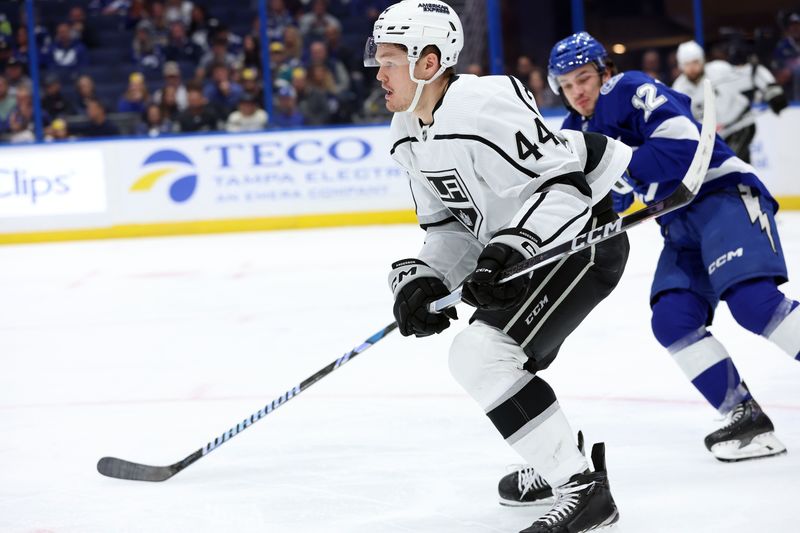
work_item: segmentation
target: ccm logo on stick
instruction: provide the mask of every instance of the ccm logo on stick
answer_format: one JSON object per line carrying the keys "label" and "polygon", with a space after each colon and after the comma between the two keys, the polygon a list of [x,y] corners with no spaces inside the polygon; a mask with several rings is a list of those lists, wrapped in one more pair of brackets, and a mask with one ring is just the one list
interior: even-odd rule
{"label": "ccm logo on stick", "polygon": [[572,240],[572,249],[575,250],[582,246],[585,243],[593,244],[601,241],[613,234],[621,231],[622,223],[622,219],[620,218],[601,227],[596,228],[584,234],[579,235]]}

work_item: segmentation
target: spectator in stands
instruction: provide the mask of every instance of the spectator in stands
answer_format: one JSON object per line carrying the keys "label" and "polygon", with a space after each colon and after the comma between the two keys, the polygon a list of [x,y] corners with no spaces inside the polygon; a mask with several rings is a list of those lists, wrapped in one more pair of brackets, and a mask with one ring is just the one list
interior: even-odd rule
{"label": "spectator in stands", "polygon": [[673,50],[668,53],[666,64],[667,64],[667,73],[670,85],[675,82],[675,81],[681,73],[681,70],[677,61],[677,50]]}
{"label": "spectator in stands", "polygon": [[179,65],[173,61],[168,61],[164,66],[162,72],[164,79],[164,86],[156,91],[153,96],[154,103],[158,104],[162,103],[165,90],[170,87],[173,89],[174,101],[177,111],[183,111],[187,106],[187,91],[185,86],[182,81],[181,73]]}
{"label": "spectator in stands", "polygon": [[291,85],[294,90],[298,104],[304,100],[307,95],[308,85],[307,76],[307,72],[305,68],[299,67],[292,70],[292,74]]}
{"label": "spectator in stands", "polygon": [[[286,27],[294,25],[294,19],[287,8],[284,0],[269,0],[268,7],[268,15],[267,19],[268,23],[267,32],[267,36],[270,41],[278,41],[282,39]],[[260,20],[257,16],[253,24],[255,31],[254,35],[258,36]]]}
{"label": "spectator in stands", "polygon": [[166,0],[165,9],[165,17],[168,24],[179,22],[185,27],[191,23],[191,19],[192,11],[194,6],[193,2],[186,0]]}
{"label": "spectator in stands", "polygon": [[24,65],[15,58],[12,57],[8,62],[6,66],[5,75],[10,88],[11,95],[15,95],[20,88],[29,88],[31,85],[31,79],[25,74]]}
{"label": "spectator in stands", "polygon": [[341,27],[339,20],[328,12],[327,0],[313,0],[311,11],[300,17],[299,22],[300,31],[305,39],[324,39],[327,27],[331,25]]}
{"label": "spectator in stands", "polygon": [[146,0],[131,0],[130,5],[125,14],[126,18],[126,23],[125,25],[126,29],[130,29],[134,28],[144,19],[148,16],[148,8]]}
{"label": "spectator in stands", "polygon": [[296,26],[288,26],[284,32],[283,42],[285,49],[287,61],[295,61],[300,65],[302,62],[304,50],[304,43],[302,35]]}
{"label": "spectator in stands", "polygon": [[85,10],[80,6],[72,6],[69,11],[67,20],[69,25],[72,38],[81,42],[87,48],[94,48],[97,44],[97,38],[92,26],[88,23]]}
{"label": "spectator in stands", "polygon": [[225,24],[218,24],[213,33],[213,39],[218,39],[226,41],[227,45],[227,49],[235,58],[242,52],[242,38],[238,35],[230,30]]}
{"label": "spectator in stands", "polygon": [[191,13],[191,21],[189,25],[189,34],[192,41],[203,49],[204,53],[208,51],[209,46],[210,28],[208,22],[207,12],[204,7],[198,4],[194,4]]}
{"label": "spectator in stands", "polygon": [[140,135],[145,135],[151,137],[157,137],[172,132],[174,128],[174,124],[162,114],[161,107],[155,104],[149,104],[146,109],[143,117],[143,121],[138,127],[136,132]]}
{"label": "spectator in stands", "polygon": [[188,96],[188,107],[178,117],[178,131],[185,132],[214,131],[218,130],[218,116],[213,107],[209,106],[203,92],[202,87],[198,84],[192,83],[187,86]]}
{"label": "spectator in stands", "polygon": [[11,36],[13,31],[12,25],[8,19],[7,13],[0,13],[0,35],[7,38]]}
{"label": "spectator in stands", "polygon": [[8,141],[13,144],[35,142],[35,136],[33,132],[33,127],[30,121],[26,120],[22,115],[16,112],[12,112],[9,116],[8,123],[9,134],[7,136]]}
{"label": "spectator in stands", "polygon": [[75,110],[73,104],[63,95],[61,82],[58,76],[54,74],[48,74],[45,79],[44,88],[44,94],[42,98],[42,107],[51,117],[57,117],[74,114]]}
{"label": "spectator in stands", "polygon": [[261,51],[258,38],[251,35],[245,35],[243,38],[242,66],[250,68],[261,68]]}
{"label": "spectator in stands", "polygon": [[327,53],[329,57],[342,63],[349,72],[358,71],[362,70],[363,64],[363,59],[362,54],[356,54],[354,50],[345,45],[342,40],[342,31],[341,27],[331,25],[326,28],[325,41],[327,49]]}
{"label": "spectator in stands", "polygon": [[107,137],[119,135],[119,130],[116,125],[109,121],[106,114],[106,108],[99,100],[93,99],[89,99],[86,103],[86,113],[89,120],[89,123],[79,128],[80,135],[84,137]]}
{"label": "spectator in stands", "polygon": [[51,123],[44,131],[44,140],[49,142],[58,141],[65,141],[74,140],[74,136],[71,136],[68,130],[67,122],[61,118],[56,118]]}
{"label": "spectator in stands", "polygon": [[560,99],[548,86],[546,79],[546,75],[543,69],[539,67],[534,67],[529,76],[528,82],[528,86],[532,92],[539,108],[543,109],[561,107],[562,103]]}
{"label": "spectator in stands", "polygon": [[9,115],[16,105],[16,99],[10,92],[8,82],[4,76],[0,76],[0,124],[6,123]]}
{"label": "spectator in stands", "polygon": [[245,93],[240,98],[237,105],[237,109],[230,114],[227,119],[226,128],[227,132],[250,132],[259,131],[265,129],[268,121],[268,115],[264,110],[259,108],[259,104],[254,97]]}
{"label": "spectator in stands", "polygon": [[482,65],[478,63],[471,63],[467,65],[465,72],[468,74],[479,76],[483,76],[485,73],[484,69]]}
{"label": "spectator in stands", "polygon": [[11,58],[14,57],[14,52],[13,48],[7,39],[1,36],[0,37],[0,71],[5,71],[5,68]]}
{"label": "spectator in stands", "polygon": [[128,86],[125,92],[120,98],[117,107],[117,111],[123,113],[136,113],[140,114],[144,113],[145,109],[149,102],[149,97],[144,76],[138,72],[130,73]]}
{"label": "spectator in stands", "polygon": [[309,55],[309,68],[319,65],[326,67],[332,75],[334,83],[333,93],[339,95],[350,89],[350,79],[349,74],[343,63],[337,59],[329,57],[327,47],[324,41],[317,41],[310,44]]}
{"label": "spectator in stands", "polygon": [[229,68],[235,67],[237,60],[236,56],[228,51],[228,40],[223,36],[216,36],[212,42],[211,49],[201,59],[198,66],[203,73],[207,73],[213,64],[222,64]]}
{"label": "spectator in stands", "polygon": [[66,23],[60,23],[56,28],[56,35],[50,51],[50,55],[47,59],[48,64],[64,70],[75,71],[88,64],[88,55],[85,46],[78,40],[73,38],[70,26]]}
{"label": "spectator in stands", "polygon": [[264,94],[259,76],[259,72],[253,68],[244,68],[241,74],[241,83],[243,91],[243,94],[248,94],[255,98],[255,100],[261,104],[264,100]]}
{"label": "spectator in stands", "polygon": [[786,14],[784,18],[784,36],[777,44],[773,56],[773,69],[777,82],[783,86],[787,95],[794,100],[800,99],[800,12],[794,11]]}
{"label": "spectator in stands", "polygon": [[166,18],[164,4],[160,1],[157,0],[150,2],[149,8],[144,19],[137,24],[137,30],[141,27],[146,28],[151,35],[155,45],[162,48],[166,46],[169,35],[169,31],[168,22]]}
{"label": "spectator in stands", "polygon": [[132,58],[134,62],[138,67],[146,69],[155,69],[160,67],[163,59],[162,49],[156,43],[153,32],[147,25],[139,24],[135,31],[134,40],[132,44]]}
{"label": "spectator in stands", "polygon": [[86,113],[88,101],[96,98],[95,84],[92,78],[87,75],[81,75],[76,82],[76,96],[75,109],[79,112],[84,114]]}
{"label": "spectator in stands", "polygon": [[661,60],[658,51],[654,49],[650,49],[645,51],[642,57],[641,68],[642,71],[649,76],[662,82],[664,78],[661,68]]}
{"label": "spectator in stands", "polygon": [[272,118],[270,116],[270,126],[280,128],[292,128],[304,125],[304,119],[302,113],[298,110],[295,90],[289,84],[280,88],[277,95],[277,104],[274,109]]}
{"label": "spectator in stands", "polygon": [[300,104],[300,109],[304,116],[307,125],[316,125],[331,124],[333,115],[338,111],[338,101],[335,96],[335,84],[332,73],[325,65],[314,65],[308,69],[308,75],[307,86],[304,97]]}
{"label": "spectator in stands", "polygon": [[21,63],[27,65],[29,56],[29,44],[27,28],[25,27],[18,27],[15,33],[15,40],[13,53],[13,57]]}
{"label": "spectator in stands", "polygon": [[138,0],[99,0],[100,6],[100,11],[102,15],[109,16],[124,15],[132,5],[136,4]]}
{"label": "spectator in stands", "polygon": [[525,55],[520,55],[517,60],[515,76],[524,83],[529,79],[530,74],[534,68],[534,64],[530,57]]}
{"label": "spectator in stands", "polygon": [[177,96],[178,92],[175,86],[167,85],[162,90],[159,107],[165,120],[173,124],[177,124],[180,113],[188,107],[188,89],[185,89],[187,93],[187,104],[182,108],[178,105]]}
{"label": "spectator in stands", "polygon": [[[24,86],[19,88],[16,97],[16,104],[9,114],[6,125],[9,131],[8,140],[13,143],[26,142],[31,142],[35,140],[34,129],[34,111],[33,100],[30,87]],[[46,111],[42,110],[41,115],[42,125],[48,125],[51,121],[50,116]]]}
{"label": "spectator in stands", "polygon": [[277,41],[270,44],[269,50],[270,52],[270,70],[274,87],[282,83],[288,83],[291,79],[291,73],[292,69],[300,65],[288,62],[283,43]]}
{"label": "spectator in stands", "polygon": [[210,105],[214,107],[220,116],[227,116],[236,105],[242,95],[243,91],[241,85],[235,82],[230,79],[230,70],[225,64],[217,63],[211,67],[211,79],[204,87],[203,92]]}
{"label": "spectator in stands", "polygon": [[[31,41],[35,43],[39,51],[42,58],[44,58],[48,55],[52,45],[52,39],[48,30],[40,21],[40,15],[37,7],[35,6],[34,11],[35,9],[34,39]],[[28,24],[27,19],[27,10],[24,2],[20,2],[21,5],[19,10],[18,19],[18,26],[27,28]]]}
{"label": "spectator in stands", "polygon": [[183,61],[197,63],[203,55],[203,51],[197,44],[190,40],[186,33],[186,29],[182,22],[176,21],[169,24],[169,38],[166,46],[164,49],[164,56],[167,61]]}

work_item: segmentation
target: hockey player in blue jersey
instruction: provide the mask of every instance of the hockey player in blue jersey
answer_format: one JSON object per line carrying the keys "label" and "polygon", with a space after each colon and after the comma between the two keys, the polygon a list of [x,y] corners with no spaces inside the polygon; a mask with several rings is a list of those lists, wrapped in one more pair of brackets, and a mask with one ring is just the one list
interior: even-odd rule
{"label": "hockey player in blue jersey", "polygon": [[[785,453],[785,446],[775,437],[773,425],[750,393],[724,346],[706,329],[712,322],[716,306],[723,299],[740,326],[773,342],[793,358],[800,359],[800,313],[798,302],[786,297],[777,287],[788,279],[774,216],[778,206],[752,167],[738,158],[718,136],[709,169],[697,198],[689,206],[659,218],[664,244],[654,277],[650,296],[653,332],[694,385],[714,408],[728,417],[725,426],[705,437],[705,445],[719,461],[736,461]],[[671,194],[688,168],[699,139],[699,126],[692,117],[690,99],[637,70],[618,74],[601,44],[583,31],[558,42],[552,50],[549,62],[549,85],[562,98],[569,111],[562,128],[601,133],[635,147],[625,185],[630,192],[615,195],[615,210],[622,211],[632,203],[634,191],[647,205]],[[543,497],[542,482],[528,467],[508,475],[500,483],[501,504],[521,505]]]}

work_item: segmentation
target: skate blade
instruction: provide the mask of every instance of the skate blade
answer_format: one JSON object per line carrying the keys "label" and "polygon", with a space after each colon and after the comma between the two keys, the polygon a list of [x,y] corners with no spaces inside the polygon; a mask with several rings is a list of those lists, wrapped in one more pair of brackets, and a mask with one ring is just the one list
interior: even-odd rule
{"label": "skate blade", "polygon": [[554,497],[552,496],[547,497],[532,501],[523,501],[500,499],[498,500],[500,505],[507,507],[528,507],[546,505],[552,505],[554,502]]}
{"label": "skate blade", "polygon": [[740,440],[733,440],[719,443],[711,447],[711,451],[715,458],[723,462],[735,462],[777,456],[786,453],[786,448],[781,441],[777,439],[772,431],[755,436],[748,445],[742,446]]}

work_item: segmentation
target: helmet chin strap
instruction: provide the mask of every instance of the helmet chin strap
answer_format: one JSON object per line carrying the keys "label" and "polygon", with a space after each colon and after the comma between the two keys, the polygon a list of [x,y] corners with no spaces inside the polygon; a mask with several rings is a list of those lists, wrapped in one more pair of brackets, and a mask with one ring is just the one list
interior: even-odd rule
{"label": "helmet chin strap", "polygon": [[411,113],[415,110],[418,104],[425,85],[429,84],[438,79],[447,68],[444,66],[440,66],[440,68],[434,75],[434,76],[427,80],[418,80],[414,75],[414,70],[416,62],[416,58],[409,61],[409,74],[412,81],[416,82],[417,86],[414,96],[410,105],[404,112]]}

